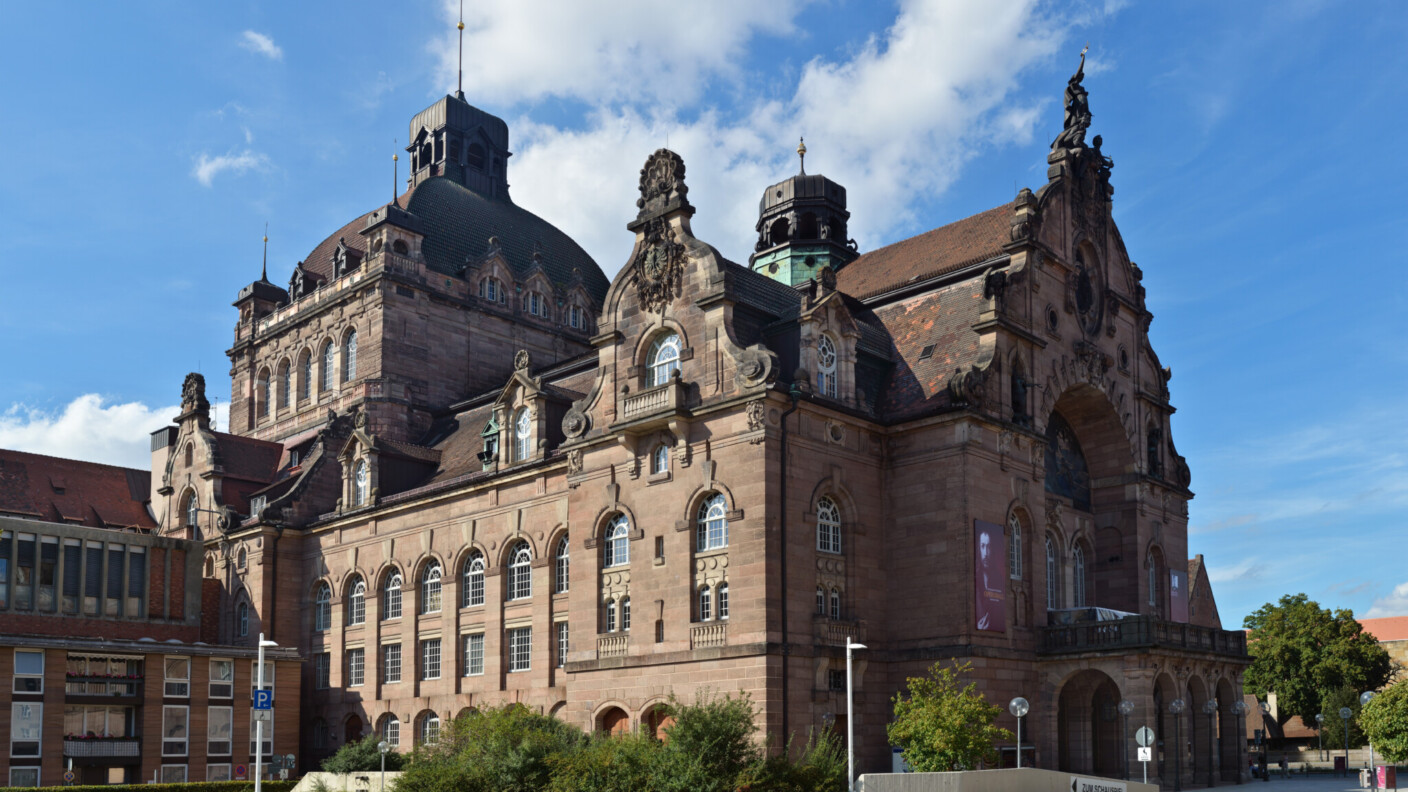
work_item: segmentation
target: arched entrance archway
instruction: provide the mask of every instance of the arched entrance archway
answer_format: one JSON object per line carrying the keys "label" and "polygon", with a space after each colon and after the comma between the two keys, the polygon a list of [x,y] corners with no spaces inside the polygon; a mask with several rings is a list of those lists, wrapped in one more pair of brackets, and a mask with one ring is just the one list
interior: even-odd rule
{"label": "arched entrance archway", "polygon": [[363,724],[361,719],[358,715],[354,714],[348,716],[345,721],[344,728],[344,742],[347,744],[358,742],[362,739],[363,733]]}
{"label": "arched entrance archway", "polygon": [[1110,676],[1096,670],[1084,670],[1070,678],[1062,688],[1058,701],[1058,767],[1062,771],[1117,778],[1122,775],[1122,761],[1118,705],[1122,695]]}
{"label": "arched entrance archway", "polygon": [[1209,698],[1206,686],[1199,676],[1190,679],[1187,685],[1188,718],[1186,722],[1189,728],[1185,744],[1190,759],[1184,764],[1191,769],[1191,782],[1201,785],[1207,785],[1214,765],[1213,747],[1210,741],[1213,728],[1212,718],[1203,710]]}
{"label": "arched entrance archway", "polygon": [[1243,760],[1239,754],[1239,726],[1238,717],[1233,710],[1234,704],[1239,700],[1229,680],[1225,677],[1219,680],[1216,689],[1219,708],[1217,741],[1219,746],[1220,770],[1219,776],[1224,782],[1235,783],[1239,780]]}
{"label": "arched entrance archway", "polygon": [[675,723],[675,718],[669,715],[664,705],[654,705],[644,713],[641,720],[646,732],[662,742],[668,742],[668,736],[664,731]]}
{"label": "arched entrance archway", "polygon": [[1174,717],[1169,711],[1169,705],[1179,697],[1177,686],[1169,675],[1161,673],[1155,681],[1154,696],[1156,751],[1156,758],[1159,780],[1169,782],[1173,778],[1175,755],[1176,751]]}
{"label": "arched entrance archway", "polygon": [[616,735],[628,733],[630,726],[629,714],[620,708],[612,706],[606,709],[598,715],[596,726],[598,731]]}

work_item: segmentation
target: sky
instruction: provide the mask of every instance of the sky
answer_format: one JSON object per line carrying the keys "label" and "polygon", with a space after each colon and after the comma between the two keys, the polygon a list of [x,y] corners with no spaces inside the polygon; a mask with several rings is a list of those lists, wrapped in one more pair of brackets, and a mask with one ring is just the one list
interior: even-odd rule
{"label": "sky", "polygon": [[[471,0],[465,4],[463,88],[470,102],[509,121],[513,200],[563,228],[612,276],[628,257],[638,169],[652,150],[667,144],[686,160],[697,234],[737,261],[748,257],[761,189],[795,171],[797,138],[807,137],[807,167],[845,184],[860,249],[873,249],[1000,204],[1045,182],[1045,156],[1061,125],[1061,93],[1085,43],[1093,128],[1114,161],[1114,216],[1147,289],[1153,347],[1172,370],[1173,438],[1193,471],[1189,551],[1205,555],[1224,626],[1291,592],[1367,617],[1408,614],[1408,436],[1404,185],[1408,8],[1394,0],[1319,2],[939,0],[716,0],[712,2]],[[0,0],[0,26],[11,33],[0,53],[0,150],[8,152],[0,183],[0,218],[10,220],[0,270],[0,446],[146,468],[148,433],[174,417],[184,374],[204,372],[219,413],[226,401],[237,289],[258,278],[266,222],[270,279],[280,284],[324,236],[391,197],[392,153],[405,145],[410,117],[456,86],[456,1],[24,3]]]}

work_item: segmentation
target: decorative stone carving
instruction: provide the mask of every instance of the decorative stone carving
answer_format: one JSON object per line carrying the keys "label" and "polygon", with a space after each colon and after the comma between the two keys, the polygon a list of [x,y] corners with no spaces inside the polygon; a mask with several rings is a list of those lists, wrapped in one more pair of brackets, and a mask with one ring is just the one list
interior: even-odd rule
{"label": "decorative stone carving", "polygon": [[368,418],[367,413],[363,410],[359,409],[356,414],[354,420],[354,425],[357,430],[365,430],[368,423]]}
{"label": "decorative stone carving", "polygon": [[582,436],[589,429],[589,419],[585,412],[575,406],[568,410],[563,419],[562,424],[564,435],[568,438],[576,438]]}
{"label": "decorative stone carving", "polygon": [[756,344],[741,351],[736,359],[736,381],[740,388],[753,388],[772,383],[776,379],[777,359],[776,354],[760,344]]}
{"label": "decorative stone carving", "polygon": [[[765,424],[765,408],[763,400],[757,400],[748,403],[745,411],[747,420],[748,432],[756,432],[764,428]],[[760,436],[750,441],[755,444],[762,442],[764,436]]]}
{"label": "decorative stone carving", "polygon": [[203,374],[192,372],[187,375],[183,383],[182,398],[182,413],[187,414],[195,413],[208,416],[210,406],[205,394],[205,382]]}
{"label": "decorative stone carving", "polygon": [[573,449],[568,452],[567,457],[567,471],[568,475],[575,475],[580,474],[583,470],[583,455],[581,449]]}
{"label": "decorative stone carving", "polygon": [[1035,196],[1030,189],[1024,187],[1018,194],[1014,204],[1014,212],[1010,221],[1009,236],[1010,241],[1015,244],[1025,243],[1033,240],[1036,234],[1038,217],[1035,212],[1036,204]]}
{"label": "decorative stone carving", "polygon": [[633,269],[632,277],[635,283],[640,303],[646,310],[660,312],[674,299],[684,267],[685,251],[684,246],[676,241],[675,232],[664,218],[653,218],[645,223],[644,236],[632,265]]}
{"label": "decorative stone carving", "polygon": [[1052,143],[1051,150],[1056,151],[1084,148],[1085,136],[1091,121],[1091,115],[1088,103],[1088,94],[1082,83],[1086,51],[1082,50],[1079,67],[1069,80],[1064,95],[1064,104],[1065,110],[1063,130]]}
{"label": "decorative stone carving", "polygon": [[525,372],[531,367],[531,355],[526,349],[520,349],[515,353],[514,362],[514,367],[516,371]]}
{"label": "decorative stone carving", "polygon": [[637,223],[683,208],[691,215],[695,212],[687,199],[688,188],[684,181],[686,169],[681,157],[673,151],[662,148],[653,153],[647,160],[640,173]]}
{"label": "decorative stone carving", "polygon": [[966,405],[975,408],[981,407],[985,399],[986,381],[987,370],[972,365],[967,372],[957,369],[948,381],[947,385],[951,399],[956,404]]}

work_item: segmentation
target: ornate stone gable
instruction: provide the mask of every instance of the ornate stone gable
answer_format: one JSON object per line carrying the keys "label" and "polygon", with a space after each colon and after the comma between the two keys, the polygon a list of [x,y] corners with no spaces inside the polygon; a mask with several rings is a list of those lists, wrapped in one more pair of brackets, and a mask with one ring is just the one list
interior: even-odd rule
{"label": "ornate stone gable", "polygon": [[676,240],[676,234],[665,218],[652,218],[644,225],[644,238],[631,265],[633,272],[632,277],[636,287],[640,304],[648,311],[663,312],[665,307],[677,296],[685,262],[685,247]]}
{"label": "ornate stone gable", "polygon": [[640,195],[636,203],[639,211],[636,220],[628,225],[628,230],[636,231],[649,220],[663,216],[677,210],[683,210],[687,216],[692,216],[695,210],[687,199],[688,188],[684,181],[686,169],[682,159],[676,152],[661,148],[652,154],[640,171],[639,189]]}

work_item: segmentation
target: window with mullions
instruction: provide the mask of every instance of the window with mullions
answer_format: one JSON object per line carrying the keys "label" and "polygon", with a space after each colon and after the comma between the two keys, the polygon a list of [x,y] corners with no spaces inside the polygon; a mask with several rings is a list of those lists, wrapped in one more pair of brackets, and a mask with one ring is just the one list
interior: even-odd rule
{"label": "window with mullions", "polygon": [[841,519],[839,509],[834,501],[829,497],[823,497],[816,504],[817,524],[817,547],[819,551],[838,554],[842,552],[841,535]]}
{"label": "window with mullions", "polygon": [[725,620],[729,618],[729,588],[728,583],[724,582],[719,584],[716,594],[717,604],[717,612],[719,620]]}
{"label": "window with mullions", "polygon": [[43,693],[43,687],[45,664],[45,654],[41,651],[27,651],[18,649],[14,651],[13,693]]}
{"label": "window with mullions", "polygon": [[565,534],[558,541],[554,555],[554,594],[560,594],[567,593],[569,589],[569,579],[570,563],[568,538]]}
{"label": "window with mullions", "polygon": [[837,355],[835,345],[828,335],[820,335],[818,342],[817,375],[818,391],[821,395],[832,398],[837,397]]}
{"label": "window with mullions", "polygon": [[440,720],[437,714],[429,713],[422,717],[418,739],[419,743],[425,745],[432,745],[438,742],[440,730]]}
{"label": "window with mullions", "polygon": [[237,637],[247,637],[249,633],[249,606],[248,602],[241,600],[236,607],[236,631]]}
{"label": "window with mullions", "polygon": [[532,421],[529,409],[525,407],[520,409],[515,413],[514,426],[514,461],[522,461],[527,460],[531,457]]}
{"label": "window with mullions", "polygon": [[360,576],[356,576],[350,588],[347,605],[347,625],[352,626],[364,624],[365,618],[366,583]]}
{"label": "window with mullions", "polygon": [[211,659],[209,665],[209,698],[216,699],[232,699],[234,694],[234,661],[226,659]]}
{"label": "window with mullions", "polygon": [[681,340],[678,334],[671,332],[662,336],[653,342],[647,354],[648,385],[655,386],[666,384],[674,373],[680,369]]}
{"label": "window with mullions", "polygon": [[12,704],[10,743],[10,757],[41,757],[43,710],[43,705],[39,703],[26,703],[16,702]]}
{"label": "window with mullions", "polygon": [[712,619],[712,600],[710,588],[707,585],[699,587],[697,594],[697,612],[699,621],[708,621]]}
{"label": "window with mullions", "polygon": [[233,743],[233,707],[208,707],[207,712],[207,755],[212,756],[231,756]]}
{"label": "window with mullions", "polygon": [[541,294],[537,292],[529,292],[525,299],[525,308],[530,315],[541,317],[546,316],[546,302]]}
{"label": "window with mullions", "polygon": [[400,739],[400,721],[393,715],[386,715],[382,721],[380,731],[381,737],[391,748],[395,748],[399,747]]}
{"label": "window with mullions", "polygon": [[1009,573],[1011,579],[1018,580],[1023,579],[1022,530],[1021,521],[1015,513],[1009,517]]}
{"label": "window with mullions", "polygon": [[509,647],[509,672],[521,672],[531,670],[531,627],[508,629]]}
{"label": "window with mullions", "polygon": [[566,660],[569,650],[569,638],[570,634],[568,622],[562,621],[555,624],[557,642],[556,661],[556,667],[561,668],[565,667]]}
{"label": "window with mullions", "polygon": [[816,614],[822,616],[826,615],[827,611],[827,600],[825,588],[819,586],[816,590]]}
{"label": "window with mullions", "polygon": [[349,382],[355,378],[357,361],[357,334],[355,330],[351,330],[345,338],[343,348],[343,362],[342,381]]}
{"label": "window with mullions", "polygon": [[622,632],[629,632],[631,627],[631,603],[629,597],[623,597],[620,602],[620,608],[621,628]]}
{"label": "window with mullions", "polygon": [[314,685],[315,689],[324,690],[330,688],[330,665],[331,657],[329,652],[322,652],[314,655]]}
{"label": "window with mullions", "polygon": [[1085,554],[1082,547],[1078,544],[1072,550],[1073,573],[1073,607],[1081,608],[1086,606]]}
{"label": "window with mullions", "polygon": [[331,391],[335,385],[336,349],[332,340],[327,340],[324,345],[322,358],[323,362],[322,375],[322,391]]}
{"label": "window with mullions", "polygon": [[400,572],[392,572],[385,581],[382,594],[382,620],[400,619],[402,610],[402,589],[403,581]]}
{"label": "window with mullions", "polygon": [[190,694],[190,659],[186,657],[165,657],[164,662],[164,697],[187,698]]}
{"label": "window with mullions", "polygon": [[321,632],[329,630],[331,626],[331,587],[325,582],[320,582],[315,590],[314,601],[314,618],[313,628],[315,632]]}
{"label": "window with mullions", "polygon": [[464,676],[476,676],[484,674],[484,660],[485,654],[484,635],[481,633],[464,636]]}
{"label": "window with mullions", "polygon": [[425,681],[439,679],[441,672],[441,642],[439,638],[422,640],[421,645],[421,679]]}
{"label": "window with mullions", "polygon": [[1048,609],[1060,609],[1057,557],[1053,541],[1048,535],[1045,540],[1046,566],[1046,597]]}
{"label": "window with mullions", "polygon": [[532,594],[531,565],[532,555],[527,542],[520,542],[511,554],[507,579],[508,591],[508,600],[516,600],[530,598]]}
{"label": "window with mullions", "polygon": [[666,444],[662,443],[654,448],[651,455],[650,471],[652,475],[663,474],[669,470],[669,448]]}
{"label": "window with mullions", "polygon": [[18,788],[27,787],[40,787],[40,767],[33,766],[31,767],[13,767],[10,769],[9,786]]}
{"label": "window with mullions", "polygon": [[840,620],[842,615],[841,600],[841,596],[838,589],[832,588],[830,592],[830,617],[834,620]]}
{"label": "window with mullions", "polygon": [[706,551],[726,547],[728,543],[728,528],[726,516],[727,509],[726,500],[722,494],[716,493],[707,497],[700,505],[697,520],[697,551]]}
{"label": "window with mullions", "polygon": [[617,602],[614,599],[604,602],[605,632],[610,633],[615,632],[617,627]]}
{"label": "window with mullions", "polygon": [[188,754],[189,726],[189,706],[169,706],[162,707],[162,756],[184,756]]}
{"label": "window with mullions", "polygon": [[301,354],[299,362],[298,393],[298,401],[305,401],[310,398],[314,376],[313,360],[310,352],[305,349]]}
{"label": "window with mullions", "polygon": [[467,607],[480,606],[484,604],[484,586],[485,564],[482,554],[477,550],[471,552],[464,564],[462,575],[462,584],[461,607]]}
{"label": "window with mullions", "polygon": [[442,571],[439,563],[432,561],[427,565],[422,574],[420,589],[420,613],[425,614],[437,613],[441,610],[442,596]]}
{"label": "window with mullions", "polygon": [[629,518],[623,514],[618,514],[611,521],[606,528],[604,536],[604,566],[609,567],[625,566],[629,564],[629,539],[630,525]]}
{"label": "window with mullions", "polygon": [[370,483],[369,466],[366,460],[360,459],[354,464],[353,491],[354,506],[363,506],[368,504],[370,497]]}
{"label": "window with mullions", "polygon": [[360,648],[348,649],[346,653],[347,663],[347,683],[349,687],[357,687],[365,684],[365,648]]}
{"label": "window with mullions", "polygon": [[402,680],[401,662],[402,658],[401,645],[397,643],[383,645],[382,650],[383,657],[382,680],[383,684],[398,683]]}

